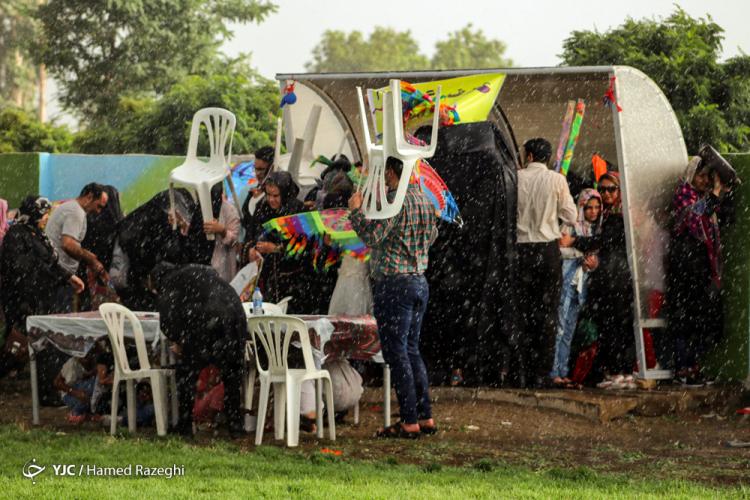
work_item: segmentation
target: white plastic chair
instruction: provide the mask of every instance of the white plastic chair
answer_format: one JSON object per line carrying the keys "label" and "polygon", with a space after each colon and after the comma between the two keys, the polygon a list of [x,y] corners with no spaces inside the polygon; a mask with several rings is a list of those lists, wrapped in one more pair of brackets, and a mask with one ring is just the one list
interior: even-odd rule
{"label": "white plastic chair", "polygon": [[[367,219],[388,219],[398,214],[402,208],[409,182],[416,162],[421,158],[426,159],[432,157],[436,149],[440,110],[441,87],[438,87],[435,99],[435,110],[433,118],[431,140],[428,146],[411,145],[406,139],[404,133],[400,80],[391,79],[389,90],[384,92],[382,101],[383,107],[382,123],[383,129],[383,145],[376,144],[371,138],[367,121],[362,91],[361,87],[357,87],[359,105],[368,160],[368,174],[364,185],[362,211]],[[386,196],[388,188],[385,179],[385,165],[388,157],[398,158],[404,163],[397,190],[393,201],[388,201]]]}
{"label": "white plastic chair", "polygon": [[292,296],[288,296],[286,297],[285,297],[280,301],[276,304],[281,310],[281,314],[287,314],[288,305],[291,300],[292,300]]}
{"label": "white plastic chair", "polygon": [[[170,209],[174,211],[174,185],[189,186],[197,192],[198,199],[204,221],[210,221],[214,218],[211,201],[211,188],[218,183],[227,179],[231,192],[239,213],[241,213],[238,199],[232,179],[230,167],[232,140],[236,122],[235,115],[229,111],[221,108],[205,108],[196,112],[193,118],[187,154],[184,163],[171,171],[169,180],[170,202]],[[205,125],[208,135],[210,150],[210,156],[207,162],[198,158],[197,153],[198,144],[201,131],[201,125]],[[208,234],[207,239],[214,240],[214,234]],[[176,220],[172,227],[176,230]]]}
{"label": "white plastic chair", "polygon": [[[263,302],[263,310],[265,315],[281,315],[285,314],[285,306],[283,309],[280,305],[267,302]],[[242,304],[245,311],[245,314],[248,318],[253,316],[253,306],[252,302],[243,302]]]}
{"label": "white plastic chair", "polygon": [[[260,392],[255,444],[260,445],[262,441],[271,383],[274,390],[274,426],[276,439],[283,439],[285,422],[287,427],[287,447],[298,446],[299,433],[301,383],[308,380],[316,380],[316,399],[317,433],[318,438],[323,438],[323,430],[321,386],[327,384],[325,388],[330,440],[335,441],[335,426],[332,385],[328,371],[315,369],[308,331],[305,323],[301,319],[290,316],[256,316],[248,319],[248,327],[255,352],[256,365],[260,380]],[[293,337],[299,337],[305,365],[305,369],[289,369],[287,363],[287,357],[290,343]],[[264,369],[261,365],[258,354],[259,344],[265,350],[269,365]]]}
{"label": "white plastic chair", "polygon": [[[112,303],[104,303],[99,308],[99,312],[106,324],[115,362],[114,375],[112,390],[112,403],[110,433],[115,435],[117,424],[117,411],[119,403],[119,385],[120,381],[126,381],[127,407],[129,432],[136,432],[136,405],[134,385],[134,379],[149,378],[151,386],[155,411],[156,428],[158,436],[165,436],[167,432],[167,377],[174,377],[174,370],[168,369],[151,369],[142,327],[140,322],[133,312],[120,304]],[[135,341],[140,369],[134,370],[130,368],[125,346],[125,320],[129,321]]]}

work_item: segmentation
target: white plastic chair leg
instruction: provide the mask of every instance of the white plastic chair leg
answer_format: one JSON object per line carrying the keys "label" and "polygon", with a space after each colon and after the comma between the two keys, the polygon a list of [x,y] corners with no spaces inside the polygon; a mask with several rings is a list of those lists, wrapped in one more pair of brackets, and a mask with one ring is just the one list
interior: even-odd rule
{"label": "white plastic chair leg", "polygon": [[261,378],[260,384],[259,403],[256,425],[256,438],[255,442],[256,446],[261,445],[265,425],[267,410],[270,388],[270,383],[265,379]]}
{"label": "white plastic chair leg", "polygon": [[316,393],[315,391],[316,403],[316,417],[317,437],[322,439],[324,437],[323,420],[323,387],[322,378],[317,378],[315,385]]}
{"label": "white plastic chair leg", "polygon": [[127,413],[128,417],[128,429],[130,433],[135,433],[136,429],[136,405],[134,385],[134,380],[129,378],[126,382]]}
{"label": "white plastic chair leg", "polygon": [[[201,211],[204,222],[212,221],[214,219],[211,200],[211,187],[205,184],[201,184],[196,188],[197,192]],[[209,240],[215,240],[214,234],[207,234],[206,237]]]}
{"label": "white plastic chair leg", "polygon": [[284,436],[285,419],[286,393],[285,383],[278,382],[280,383],[273,383],[274,393],[274,424],[275,440],[282,440]]}
{"label": "white plastic chair leg", "polygon": [[117,420],[119,401],[119,386],[120,380],[116,375],[113,380],[112,392],[111,409],[111,413],[110,434],[113,435],[116,433],[117,425]]}
{"label": "white plastic chair leg", "polygon": [[287,426],[287,447],[294,447],[298,446],[299,436],[300,414],[301,408],[300,403],[300,396],[301,394],[299,385],[289,382],[286,384],[287,406],[286,412]]}
{"label": "white plastic chair leg", "polygon": [[353,419],[354,425],[358,425],[360,416],[359,414],[360,412],[360,407],[361,399],[362,398],[358,399],[353,409]]}
{"label": "white plastic chair leg", "polygon": [[[332,381],[328,378],[324,378],[327,386],[326,391],[326,403],[328,410],[329,437],[331,441],[335,441],[336,437],[335,424],[335,416],[333,402],[333,398]],[[322,438],[322,430],[320,435]]]}
{"label": "white plastic chair leg", "polygon": [[165,411],[167,407],[165,399],[165,389],[166,389],[163,377],[159,375],[150,376],[155,414],[155,422],[158,436],[166,436],[166,418]]}

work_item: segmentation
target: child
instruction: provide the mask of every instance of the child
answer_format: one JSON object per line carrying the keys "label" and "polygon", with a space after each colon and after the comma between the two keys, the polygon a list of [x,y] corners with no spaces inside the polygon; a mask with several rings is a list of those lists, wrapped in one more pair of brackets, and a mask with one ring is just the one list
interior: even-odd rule
{"label": "child", "polygon": [[83,358],[71,357],[63,366],[53,383],[55,388],[59,390],[63,402],[70,410],[68,421],[75,424],[81,424],[90,416],[91,398],[96,380],[94,363],[95,357],[93,350]]}
{"label": "child", "polygon": [[[597,260],[595,255],[585,255],[574,248],[561,248],[563,284],[559,306],[555,356],[554,364],[550,376],[554,386],[563,387],[571,384],[571,380],[567,378],[569,367],[570,345],[576,328],[579,312],[586,299],[589,272],[596,267]],[[572,236],[581,236],[588,237],[596,235],[600,228],[602,211],[602,201],[601,196],[595,189],[587,188],[580,193],[578,201],[578,216],[575,227],[567,226],[563,227],[563,233]]]}

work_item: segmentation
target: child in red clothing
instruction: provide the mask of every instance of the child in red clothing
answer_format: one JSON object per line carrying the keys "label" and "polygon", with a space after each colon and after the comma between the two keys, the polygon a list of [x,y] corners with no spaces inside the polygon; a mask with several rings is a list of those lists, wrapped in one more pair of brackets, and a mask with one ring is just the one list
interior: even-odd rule
{"label": "child in red clothing", "polygon": [[198,379],[197,386],[197,390],[193,412],[193,420],[197,423],[212,423],[216,415],[224,410],[224,385],[220,377],[220,371],[215,365],[209,365],[201,370]]}

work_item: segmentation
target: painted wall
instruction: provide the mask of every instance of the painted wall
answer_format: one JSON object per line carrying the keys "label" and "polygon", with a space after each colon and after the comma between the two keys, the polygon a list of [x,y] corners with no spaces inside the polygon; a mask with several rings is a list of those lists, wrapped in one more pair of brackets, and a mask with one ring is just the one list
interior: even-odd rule
{"label": "painted wall", "polygon": [[169,172],[183,161],[185,157],[144,155],[60,155],[47,153],[40,155],[40,194],[54,200],[73,198],[78,195],[82,186],[90,182],[96,182],[114,186],[120,191],[122,208],[127,212],[132,210],[149,199],[158,192],[167,188]]}
{"label": "painted wall", "polygon": [[11,208],[17,207],[26,195],[38,193],[39,185],[39,154],[35,153],[8,153],[6,154],[0,154],[0,197],[7,200]]}

